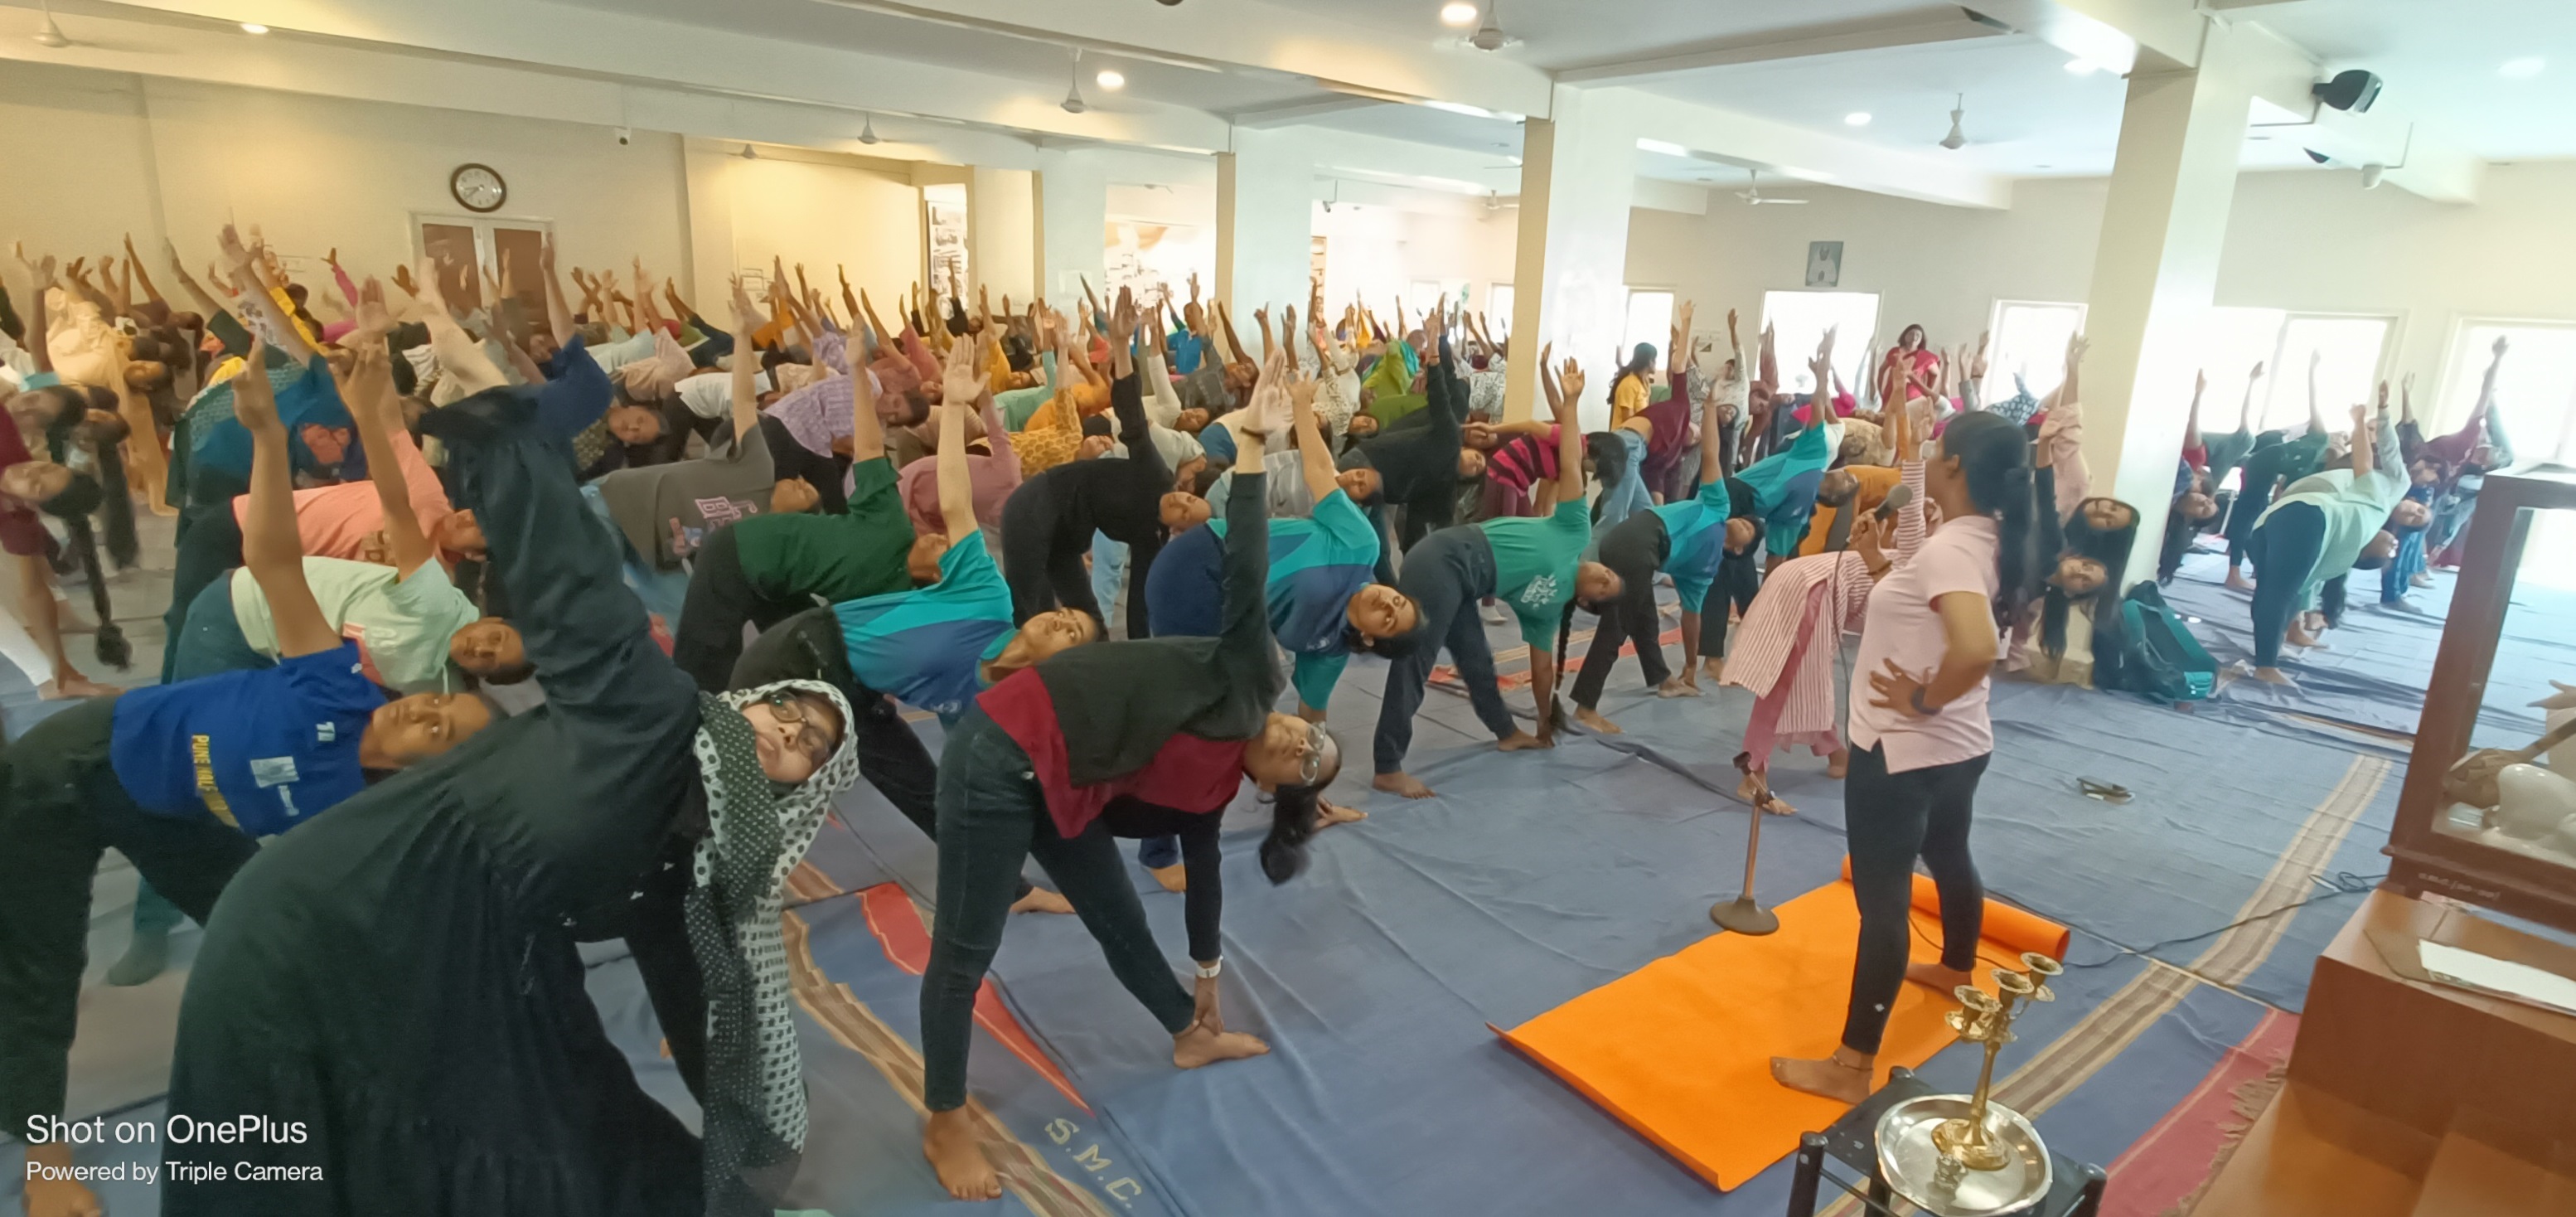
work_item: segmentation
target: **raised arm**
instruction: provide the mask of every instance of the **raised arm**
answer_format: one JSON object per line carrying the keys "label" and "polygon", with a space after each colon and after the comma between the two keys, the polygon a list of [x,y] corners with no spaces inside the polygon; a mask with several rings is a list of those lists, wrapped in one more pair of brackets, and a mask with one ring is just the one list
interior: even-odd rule
{"label": "raised arm", "polygon": [[458,324],[444,297],[437,266],[424,258],[419,272],[422,321],[429,332],[432,349],[444,374],[454,377],[469,395],[507,384],[507,380],[482,349]]}
{"label": "raised arm", "polygon": [[241,287],[244,306],[275,339],[277,349],[299,365],[309,362],[315,352],[304,340],[297,324],[277,303],[270,291],[262,260],[253,249],[244,246],[235,228],[228,223],[221,231],[219,242],[224,258],[233,270],[236,283]]}
{"label": "raised arm", "polygon": [[1578,405],[1585,383],[1585,377],[1576,360],[1570,357],[1565,362],[1560,380],[1560,391],[1552,396],[1550,401],[1559,431],[1559,473],[1557,479],[1556,503],[1564,503],[1579,500],[1584,490],[1582,447],[1584,438],[1579,424]]}
{"label": "raised arm", "polygon": [[[39,260],[29,260],[20,242],[14,250],[17,259],[30,276],[32,289],[30,304],[25,317],[26,335],[23,344],[33,359],[39,372],[51,372],[53,368],[46,334],[49,308],[48,295],[59,279],[57,259],[48,253]],[[44,601],[49,612],[53,603],[48,592]]]}
{"label": "raised arm", "polygon": [[[2352,407],[2351,415],[2353,423],[2351,447],[2351,470],[2356,483],[2370,476],[2375,468],[2375,448],[2379,447],[2372,439],[2370,412],[2368,406],[2358,404]],[[2394,442],[2392,429],[2391,447]]]}
{"label": "raised arm", "polygon": [[265,345],[254,335],[249,352],[250,370],[235,380],[235,414],[253,439],[253,458],[243,539],[244,565],[258,585],[271,611],[281,658],[292,658],[336,649],[342,642],[307,584],[294,504],[288,441],[268,380],[259,370],[264,367]]}
{"label": "raised arm", "polygon": [[[733,334],[739,351],[747,354],[734,360],[729,376],[735,450],[739,451],[758,441],[757,360],[746,356],[750,349],[749,335],[760,326],[759,316],[737,278],[732,284]],[[874,455],[883,451],[883,443],[866,383],[854,377],[853,391],[854,409],[853,453]]]}
{"label": "raised arm", "polygon": [[2207,384],[2206,370],[2196,373],[2195,386],[2187,417],[2186,429],[2182,445],[2186,452],[2205,446],[2200,424],[2200,411]]}
{"label": "raised arm", "polygon": [[1337,465],[1324,440],[1313,409],[1316,382],[1302,377],[1292,377],[1288,387],[1301,470],[1310,501],[1321,502],[1337,489]]}
{"label": "raised arm", "polygon": [[127,255],[126,264],[130,276],[140,284],[147,300],[153,303],[166,305],[163,295],[151,280],[142,260],[135,249],[131,235],[127,234],[124,239],[124,247]]}
{"label": "raised arm", "polygon": [[[2307,365],[2306,386],[2310,433],[2322,435],[2327,432],[2317,385],[2319,369],[2322,361],[2322,352],[2312,351]],[[2357,429],[2353,437],[2357,444],[2363,433]]]}
{"label": "raised arm", "polygon": [[[1274,694],[1279,687],[1273,651],[1275,646],[1267,612],[1268,549],[1267,482],[1264,459],[1267,436],[1255,426],[1237,429],[1238,457],[1225,509],[1227,524],[1222,564],[1221,651],[1227,666],[1241,669],[1247,681],[1265,681]],[[1284,374],[1284,352],[1276,352],[1252,395],[1285,391],[1273,377]]]}
{"label": "raised arm", "polygon": [[[953,546],[976,534],[980,526],[975,511],[975,493],[966,450],[965,418],[971,405],[980,403],[989,411],[989,389],[979,368],[980,349],[990,334],[955,343],[945,369],[938,450],[935,455],[938,496],[947,537]],[[997,447],[993,459],[1008,460],[1007,449]]]}
{"label": "raised arm", "polygon": [[550,234],[545,240],[540,253],[540,267],[544,283],[544,293],[550,334],[559,348],[570,343],[576,332],[573,316],[556,267],[556,247]]}
{"label": "raised arm", "polygon": [[[1702,422],[1700,482],[1704,485],[1714,485],[1725,478],[1725,432],[1720,420],[1724,393],[1713,391],[1708,394],[1704,405]],[[1687,395],[1687,380],[1676,381],[1675,391]],[[1736,368],[1740,376],[1743,368],[1738,349]],[[1733,335],[1734,314],[1730,312],[1730,339]]]}
{"label": "raised arm", "polygon": [[[409,477],[390,433],[401,417],[383,336],[391,329],[380,284],[371,278],[361,289],[358,327],[353,331],[352,364],[348,376],[350,412],[363,449],[382,514],[389,549],[398,575],[406,578],[435,556],[434,547],[420,524],[409,497]],[[266,376],[248,372],[239,381],[266,380]]]}

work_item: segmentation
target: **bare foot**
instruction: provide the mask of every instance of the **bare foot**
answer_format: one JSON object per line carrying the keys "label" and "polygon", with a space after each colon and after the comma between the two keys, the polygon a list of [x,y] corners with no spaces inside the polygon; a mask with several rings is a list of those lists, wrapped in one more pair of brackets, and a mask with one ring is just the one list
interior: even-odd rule
{"label": "bare foot", "polygon": [[1340,824],[1359,822],[1368,818],[1367,813],[1356,808],[1339,806],[1318,798],[1318,830]]}
{"label": "bare foot", "polygon": [[2253,583],[2243,577],[2242,572],[2231,567],[2224,581],[2224,586],[2232,589],[2249,592],[2255,590]]}
{"label": "bare foot", "polygon": [[1372,783],[1373,789],[1397,794],[1408,799],[1422,799],[1430,797],[1435,793],[1430,788],[1408,774],[1400,771],[1395,773],[1377,774]]}
{"label": "bare foot", "polygon": [[1586,728],[1602,734],[1623,734],[1622,729],[1591,708],[1578,707],[1575,713],[1575,720]]}
{"label": "bare foot", "polygon": [[1182,863],[1177,863],[1170,866],[1157,868],[1148,868],[1150,873],[1165,891],[1177,893],[1185,892],[1187,888],[1186,865]]}
{"label": "bare foot", "polygon": [[1831,779],[1841,780],[1847,777],[1850,763],[1850,754],[1848,749],[1839,749],[1830,754],[1828,760],[1827,776]]}
{"label": "bare foot", "polygon": [[2430,588],[2434,586],[2434,581],[2428,573],[2419,572],[2410,577],[2410,585],[2417,588]]}
{"label": "bare foot", "polygon": [[1751,773],[1747,771],[1740,781],[1736,794],[1737,798],[1749,804],[1757,803],[1762,796],[1762,783]]}
{"label": "bare foot", "polygon": [[973,1201],[999,1199],[1003,1193],[999,1177],[980,1145],[964,1107],[930,1114],[924,1128],[923,1151],[946,1190],[956,1199]]}
{"label": "bare foot", "polygon": [[2287,686],[2294,683],[2291,678],[2276,667],[2257,667],[2252,670],[2252,674],[2255,679],[2269,684]]}
{"label": "bare foot", "polygon": [[121,690],[91,681],[82,676],[76,674],[47,682],[39,687],[39,700],[60,700],[114,695]]}
{"label": "bare foot", "polygon": [[1008,910],[1012,913],[1036,912],[1063,915],[1073,914],[1074,909],[1062,894],[1045,889],[1033,887],[1029,893],[1013,903]]}
{"label": "bare foot", "polygon": [[1791,816],[1796,814],[1796,808],[1774,794],[1763,797],[1757,804],[1760,810],[1768,814],[1782,816]]}
{"label": "bare foot", "polygon": [[1973,983],[1974,976],[1970,971],[1950,969],[1936,962],[1910,962],[1905,973],[1908,981],[1928,986],[1943,994],[1949,994],[1959,986]]}
{"label": "bare foot", "polygon": [[1196,1069],[1216,1062],[1265,1055],[1269,1052],[1269,1046],[1257,1037],[1240,1032],[1220,1032],[1199,1023],[1194,1024],[1175,1037],[1174,1064],[1181,1069]]}
{"label": "bare foot", "polygon": [[1512,734],[1498,741],[1498,750],[1505,752],[1536,749],[1550,749],[1554,747],[1553,739],[1534,736],[1526,732],[1515,730]]}
{"label": "bare foot", "polygon": [[1658,686],[1657,693],[1660,698],[1696,698],[1702,696],[1702,691],[1689,675],[1671,677]]}
{"label": "bare foot", "polygon": [[1713,683],[1722,679],[1724,667],[1723,660],[1717,657],[1709,657],[1703,660],[1703,671],[1706,677]]}
{"label": "bare foot", "polygon": [[1862,1056],[1839,1046],[1830,1057],[1815,1060],[1781,1057],[1772,1058],[1771,1069],[1776,1081],[1788,1088],[1855,1105],[1866,1099],[1871,1091],[1874,1072],[1874,1057]]}

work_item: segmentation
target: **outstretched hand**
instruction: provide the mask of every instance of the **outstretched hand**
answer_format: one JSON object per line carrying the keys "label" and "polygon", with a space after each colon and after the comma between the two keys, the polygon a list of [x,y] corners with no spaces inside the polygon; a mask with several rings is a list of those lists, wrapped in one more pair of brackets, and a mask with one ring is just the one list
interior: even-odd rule
{"label": "outstretched hand", "polygon": [[278,414],[272,387],[266,374],[259,369],[265,368],[266,343],[253,332],[245,357],[246,371],[232,379],[235,418],[255,437],[283,432]]}
{"label": "outstretched hand", "polygon": [[1562,390],[1562,401],[1555,403],[1560,420],[1570,418],[1575,411],[1586,383],[1585,376],[1577,360],[1570,356],[1564,363],[1559,379]]}
{"label": "outstretched hand", "polygon": [[991,340],[987,334],[976,334],[951,344],[943,370],[942,385],[945,405],[963,410],[978,402],[989,389],[989,385],[981,370],[985,343]]}

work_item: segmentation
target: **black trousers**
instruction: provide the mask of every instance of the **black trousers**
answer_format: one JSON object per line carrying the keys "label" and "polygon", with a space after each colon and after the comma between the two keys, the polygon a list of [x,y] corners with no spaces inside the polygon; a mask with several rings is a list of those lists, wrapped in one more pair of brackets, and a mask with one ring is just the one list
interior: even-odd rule
{"label": "black trousers", "polygon": [[1852,750],[1846,797],[1846,816],[1853,885],[1862,923],[1842,1044],[1859,1053],[1877,1052],[1891,1007],[1904,982],[1910,948],[1913,871],[1918,856],[1938,887],[1943,933],[1942,965],[1959,970],[1973,969],[1982,926],[1984,891],[1968,847],[1975,790],[1992,754],[1890,775],[1882,747]]}
{"label": "black trousers", "polygon": [[[1077,529],[1064,519],[1064,508],[1046,488],[1031,482],[1005,500],[1001,526],[1003,576],[1012,593],[1015,624],[1059,607],[1082,610],[1100,622],[1105,637],[1108,624],[1106,607],[1099,604],[1083,561],[1092,544],[1092,530]],[[1111,537],[1129,546],[1129,565],[1125,583],[1127,639],[1134,640],[1152,637],[1145,590],[1153,561],[1163,544],[1162,538],[1139,539]]]}
{"label": "black trousers", "polygon": [[1572,687],[1576,706],[1595,709],[1622,646],[1633,640],[1645,686],[1653,690],[1671,675],[1661,650],[1654,578],[1669,554],[1669,534],[1659,514],[1641,510],[1614,526],[1600,542],[1599,560],[1619,575],[1624,585],[1620,597],[1601,612],[1593,639]]}
{"label": "black trousers", "polygon": [[693,557],[691,574],[673,644],[673,663],[694,680],[701,692],[724,693],[744,650],[744,627],[749,624],[764,632],[798,613],[815,607],[812,597],[789,598],[769,595],[753,584],[742,566],[734,534],[729,527],[713,531]]}
{"label": "black trousers", "polygon": [[921,1035],[925,1064],[924,1105],[935,1113],[963,1106],[975,995],[998,947],[1024,860],[1034,855],[1094,936],[1120,982],[1175,1036],[1195,1018],[1194,1001],[1155,942],[1138,896],[1105,822],[1096,820],[1071,840],[1059,834],[1026,752],[978,708],[970,711],[948,735],[938,786],[939,873],[931,955],[921,986]]}
{"label": "black trousers", "polygon": [[1761,585],[1764,547],[1757,542],[1744,554],[1725,553],[1709,590],[1699,610],[1700,651],[1703,656],[1723,658],[1729,631],[1729,616],[1748,612]]}
{"label": "black trousers", "polygon": [[156,816],[137,806],[109,765],[114,699],[97,697],[43,720],[0,754],[0,871],[0,1117],[9,1136],[24,1136],[27,1116],[62,1116],[66,1095],[68,1053],[75,1036],[94,878],[102,852],[113,847],[129,858],[143,879],[190,917],[204,923],[230,877],[258,851],[251,839],[220,822]]}
{"label": "black trousers", "polygon": [[2258,582],[2251,606],[2255,664],[2259,667],[2276,667],[2289,624],[2303,607],[2298,595],[2320,560],[2326,527],[2323,512],[2311,503],[2296,502],[2283,505],[2250,534],[2248,545]]}
{"label": "black trousers", "polygon": [[1411,653],[1391,662],[1383,694],[1380,720],[1372,743],[1376,774],[1400,773],[1412,737],[1413,725],[1440,649],[1445,645],[1477,715],[1499,741],[1520,729],[1500,694],[1493,657],[1476,604],[1495,590],[1496,570],[1491,546],[1480,528],[1464,526],[1437,531],[1408,554],[1399,587],[1417,606],[1425,641]]}
{"label": "black trousers", "polygon": [[817,453],[796,440],[782,419],[763,413],[758,421],[762,436],[771,454],[776,479],[782,481],[802,478],[816,490],[819,497],[818,512],[827,516],[846,513],[847,497],[843,486],[848,464],[832,455]]}

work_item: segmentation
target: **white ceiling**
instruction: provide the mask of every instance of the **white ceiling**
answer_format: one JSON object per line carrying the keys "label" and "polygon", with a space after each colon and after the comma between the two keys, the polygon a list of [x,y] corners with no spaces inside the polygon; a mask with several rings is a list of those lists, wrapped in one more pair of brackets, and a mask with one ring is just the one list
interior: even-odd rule
{"label": "white ceiling", "polygon": [[[1775,31],[1912,12],[1956,15],[1957,5],[1926,4],[1921,0],[1704,0],[1473,0],[1482,8],[1490,7],[1506,33],[1523,41],[1497,54],[1552,71],[1605,61],[1674,54],[1704,43],[1745,38]],[[1298,0],[1297,8],[1337,22],[1435,42],[1458,40],[1471,30],[1445,27],[1437,17],[1446,0]]]}
{"label": "white ceiling", "polygon": [[[2296,0],[2243,13],[2324,58],[2328,72],[2354,67],[2370,68],[2387,81],[2379,104],[2439,127],[2443,134],[2487,160],[2576,157],[2576,0]],[[2538,77],[2508,81],[2497,73],[2503,62],[2527,56],[2542,56],[2548,65]]]}

